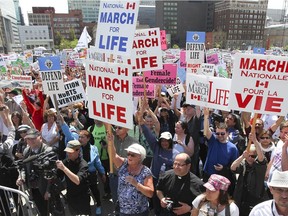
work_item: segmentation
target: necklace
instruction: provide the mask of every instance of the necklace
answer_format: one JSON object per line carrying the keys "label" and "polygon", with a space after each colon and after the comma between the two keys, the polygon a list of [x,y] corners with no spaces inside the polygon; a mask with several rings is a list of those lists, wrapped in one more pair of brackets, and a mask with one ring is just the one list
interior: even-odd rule
{"label": "necklace", "polygon": [[127,168],[129,175],[135,176],[138,175],[140,171],[142,168],[142,164],[139,166],[138,164],[137,167],[133,169],[129,166],[128,165],[128,170]]}

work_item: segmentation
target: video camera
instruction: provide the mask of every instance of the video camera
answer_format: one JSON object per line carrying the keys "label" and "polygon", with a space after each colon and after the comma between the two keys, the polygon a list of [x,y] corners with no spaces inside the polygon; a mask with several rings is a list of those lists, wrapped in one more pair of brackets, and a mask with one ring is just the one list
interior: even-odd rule
{"label": "video camera", "polygon": [[[31,163],[33,166],[33,170],[35,174],[36,175],[44,174],[43,175],[43,177],[48,180],[52,179],[57,177],[57,170],[56,161],[58,158],[55,152],[53,151],[49,151],[51,152],[43,152],[39,154],[35,155],[33,155],[23,160],[19,161],[17,161],[17,165],[19,166],[23,166],[28,163]],[[35,178],[39,177],[37,176],[30,175],[30,180],[34,178]]]}

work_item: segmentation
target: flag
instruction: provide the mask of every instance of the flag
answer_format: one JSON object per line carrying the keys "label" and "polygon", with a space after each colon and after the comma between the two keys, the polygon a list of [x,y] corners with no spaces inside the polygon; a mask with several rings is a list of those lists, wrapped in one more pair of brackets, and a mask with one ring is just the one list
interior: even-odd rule
{"label": "flag", "polygon": [[74,50],[77,49],[75,50],[80,50],[82,48],[88,48],[88,43],[91,42],[92,38],[91,37],[88,33],[86,26],[85,26],[78,41],[78,43],[75,48]]}

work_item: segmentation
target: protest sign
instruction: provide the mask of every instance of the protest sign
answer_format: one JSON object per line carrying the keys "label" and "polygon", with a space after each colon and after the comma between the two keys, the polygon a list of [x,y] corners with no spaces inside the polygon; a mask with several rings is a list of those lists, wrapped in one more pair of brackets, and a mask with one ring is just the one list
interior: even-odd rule
{"label": "protest sign", "polygon": [[95,47],[91,47],[88,49],[87,58],[87,59],[99,61],[105,62],[116,63],[122,63],[127,64],[128,62],[128,58],[127,56],[117,55],[108,55],[104,53],[99,53],[97,49]]}
{"label": "protest sign", "polygon": [[214,53],[209,52],[211,53],[206,53],[206,59],[207,63],[216,65],[220,63],[219,62],[218,53],[212,52]]}
{"label": "protest sign", "polygon": [[[144,84],[143,77],[137,76],[135,77],[133,77],[133,97],[144,97]],[[153,84],[149,84],[145,83],[146,97],[149,98],[155,98],[155,90],[154,92],[155,85]]]}
{"label": "protest sign", "polygon": [[134,37],[134,33],[136,28],[139,6],[139,0],[134,0],[110,1],[101,0],[99,8],[99,15],[97,25],[97,30],[95,42],[95,48],[101,53],[111,54],[116,55],[123,55],[130,56]]}
{"label": "protest sign", "polygon": [[187,85],[186,94],[186,101],[188,104],[192,104],[217,109],[224,110],[228,111],[229,95],[230,90],[231,86],[231,80],[223,78],[207,76],[203,75],[187,74],[186,87]]}
{"label": "protest sign", "polygon": [[202,63],[201,65],[201,69],[200,73],[197,74],[209,76],[214,76],[215,65],[214,64]]}
{"label": "protest sign", "polygon": [[258,47],[254,47],[253,49],[253,53],[256,54],[265,54],[266,49],[264,48]]}
{"label": "protest sign", "polygon": [[163,68],[162,59],[162,52],[161,47],[160,32],[159,28],[153,28],[149,29],[145,29],[137,30],[136,29],[133,43],[133,47],[130,61],[127,62],[132,65],[132,68],[133,72],[145,71],[152,70],[162,69]]}
{"label": "protest sign", "polygon": [[185,90],[182,83],[180,78],[178,77],[177,76],[176,84],[174,85],[166,85],[167,92],[168,92],[171,97],[172,97],[176,94],[179,94],[185,92]]}
{"label": "protest sign", "polygon": [[24,55],[26,62],[33,63],[33,51],[31,50],[25,50],[24,53]]}
{"label": "protest sign", "polygon": [[64,83],[65,92],[56,94],[56,99],[58,103],[58,106],[59,108],[64,107],[77,102],[81,102],[86,100],[86,96],[85,91],[83,87],[82,83],[80,79],[77,79],[67,82]]}
{"label": "protest sign", "polygon": [[6,73],[7,71],[6,63],[4,58],[2,57],[0,57],[0,72],[2,73]]}
{"label": "protest sign", "polygon": [[133,128],[133,117],[132,94],[132,70],[130,65],[121,64],[113,63],[99,62],[90,60],[86,60],[85,64],[86,66],[87,93],[88,97],[88,104],[89,114],[90,118],[96,119],[110,124],[114,124],[120,126],[131,129]]}
{"label": "protest sign", "polygon": [[247,54],[236,53],[233,68],[232,85],[229,102],[229,106],[231,109],[251,112],[266,114],[272,114],[285,115],[287,114],[288,100],[287,94],[288,90],[287,79],[288,81],[288,64],[287,57],[261,55],[257,54]]}
{"label": "protest sign", "polygon": [[161,42],[161,48],[162,50],[166,50],[167,48],[166,32],[165,30],[161,30],[160,32]]}
{"label": "protest sign", "polygon": [[187,42],[186,45],[186,61],[187,63],[198,64],[204,63],[204,56],[205,44],[203,43],[195,43]]}
{"label": "protest sign", "polygon": [[145,79],[145,83],[154,84],[158,84],[162,85],[167,84],[174,85],[176,84],[177,70],[177,64],[172,64],[166,63],[168,64],[163,64],[163,69],[161,70],[157,70],[145,71],[144,74]]}
{"label": "protest sign", "polygon": [[40,57],[38,60],[39,65],[41,74],[42,82],[43,89],[45,93],[50,95],[59,93],[60,92],[65,92],[64,86],[63,77],[61,70],[60,59],[58,56],[51,56],[49,57]]}
{"label": "protest sign", "polygon": [[23,87],[24,87],[28,89],[33,89],[32,81],[32,77],[31,76],[19,75],[11,75],[11,79],[16,82],[20,84],[22,88]]}
{"label": "protest sign", "polygon": [[180,53],[180,57],[179,62],[180,60],[180,65],[178,65],[182,68],[186,68],[187,64],[186,63],[186,51],[185,50],[181,50]]}

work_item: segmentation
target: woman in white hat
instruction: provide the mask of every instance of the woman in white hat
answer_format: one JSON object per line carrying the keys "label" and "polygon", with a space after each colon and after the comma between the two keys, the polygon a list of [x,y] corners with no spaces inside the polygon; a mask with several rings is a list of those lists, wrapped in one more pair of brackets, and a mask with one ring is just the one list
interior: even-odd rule
{"label": "woman in white hat", "polygon": [[113,142],[114,138],[113,135],[108,135],[108,147],[110,146],[112,150],[110,155],[112,158],[114,164],[118,169],[118,199],[120,211],[120,216],[127,216],[131,215],[136,216],[149,216],[149,211],[148,198],[152,198],[154,190],[152,174],[150,169],[142,164],[142,163],[146,156],[146,151],[144,147],[139,144],[132,144],[126,149],[127,153],[127,158],[120,157],[116,152],[115,147]]}

